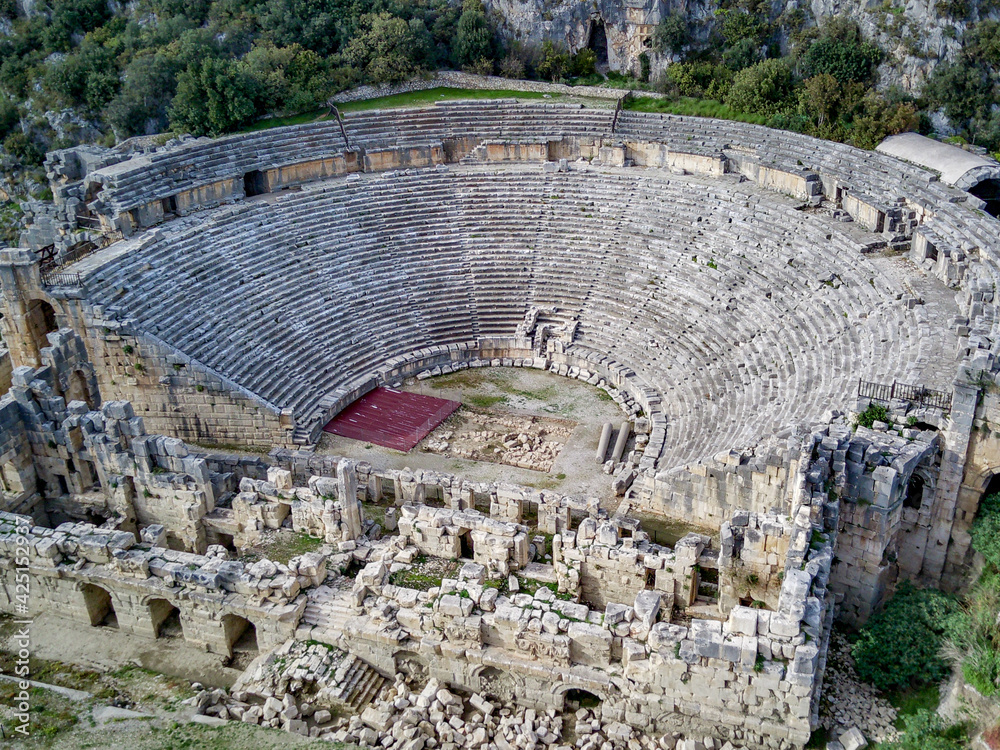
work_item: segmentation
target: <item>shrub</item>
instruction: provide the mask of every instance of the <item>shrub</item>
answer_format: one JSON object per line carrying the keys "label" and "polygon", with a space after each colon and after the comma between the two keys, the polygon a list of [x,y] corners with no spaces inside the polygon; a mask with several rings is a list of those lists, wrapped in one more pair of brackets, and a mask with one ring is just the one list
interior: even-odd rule
{"label": "shrub", "polygon": [[8,135],[3,142],[3,146],[6,151],[17,158],[23,165],[30,166],[37,166],[41,165],[44,159],[44,153],[23,131],[15,131]]}
{"label": "shrub", "polygon": [[651,61],[648,53],[644,52],[639,54],[640,70],[641,68],[640,76],[640,80],[645,83],[649,82],[651,71]]}
{"label": "shrub", "polygon": [[597,63],[597,55],[595,51],[589,48],[583,48],[574,55],[570,63],[570,72],[572,76],[583,77],[594,75],[597,71],[596,67]]}
{"label": "shrub", "polygon": [[970,531],[973,548],[985,558],[988,564],[995,569],[1000,570],[1000,493],[983,497],[977,514]]}
{"label": "shrub", "polygon": [[730,107],[736,110],[752,114],[773,115],[788,103],[794,89],[794,82],[791,69],[784,60],[770,59],[751,66],[736,74],[725,102]]}
{"label": "shrub", "polygon": [[6,99],[0,96],[0,139],[4,139],[18,127],[19,121],[19,115],[17,107]]}
{"label": "shrub", "polygon": [[926,709],[920,709],[914,714],[903,718],[903,732],[897,740],[881,746],[885,750],[965,750],[968,746],[968,737],[963,725],[945,725],[941,717],[934,712]]}
{"label": "shrub", "polygon": [[958,606],[953,598],[939,591],[930,589],[917,589],[908,582],[903,582],[881,612],[872,617],[861,631],[852,649],[858,674],[865,680],[884,690],[903,688],[941,681],[948,673],[948,666],[941,654],[945,639],[950,632]]}
{"label": "shrub", "polygon": [[863,411],[856,416],[855,421],[855,426],[862,426],[871,429],[875,421],[879,421],[888,424],[892,424],[891,416],[886,406],[873,402]]}
{"label": "shrub", "polygon": [[517,79],[524,78],[526,71],[524,62],[519,57],[510,52],[500,63],[500,75],[507,78]]}

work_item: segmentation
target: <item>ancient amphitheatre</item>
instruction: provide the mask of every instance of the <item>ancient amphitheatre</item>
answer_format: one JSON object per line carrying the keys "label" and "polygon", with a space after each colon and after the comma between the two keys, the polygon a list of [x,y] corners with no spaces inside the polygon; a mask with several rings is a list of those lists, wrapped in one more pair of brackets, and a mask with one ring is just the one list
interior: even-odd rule
{"label": "ancient amphitheatre", "polygon": [[[213,139],[187,139],[131,153],[89,147],[53,152],[45,161],[56,204],[33,225],[54,238],[43,257],[27,247],[2,251],[3,336],[10,349],[10,390],[0,403],[4,555],[14,561],[18,533],[30,544],[31,612],[57,611],[87,627],[113,627],[135,639],[176,638],[247,668],[229,694],[200,706],[214,715],[369,747],[498,746],[801,748],[817,727],[832,623],[863,624],[902,580],[957,589],[971,564],[968,530],[1000,461],[996,434],[979,428],[997,412],[995,292],[1000,225],[978,199],[928,169],[882,154],[754,125],[552,103],[496,100],[347,114],[341,119]],[[438,431],[438,449],[402,455],[338,437],[334,454],[323,427],[374,390],[432,393],[435,381],[505,369],[520,369],[517,389],[530,408],[535,387],[594,399],[593,415],[568,418],[541,471],[515,465],[545,440],[517,424],[545,412],[511,407],[515,393],[502,377],[489,408],[509,421],[481,439],[502,458],[478,475]],[[286,561],[246,554],[277,535],[304,541]],[[853,428],[852,415],[882,403],[894,421]],[[560,491],[590,474],[608,477],[592,495]],[[13,565],[6,566],[2,609],[17,613]],[[655,533],[656,521],[687,527],[668,543]],[[551,468],[573,453],[571,475]]]}

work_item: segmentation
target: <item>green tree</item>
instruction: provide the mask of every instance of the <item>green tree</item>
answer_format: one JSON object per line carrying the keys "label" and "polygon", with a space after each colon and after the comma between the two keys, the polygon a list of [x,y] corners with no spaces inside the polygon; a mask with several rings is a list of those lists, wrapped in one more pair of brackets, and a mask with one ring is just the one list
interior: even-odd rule
{"label": "green tree", "polygon": [[50,19],[42,35],[43,41],[47,51],[68,51],[72,45],[72,36],[93,30],[105,23],[111,16],[107,0],[52,0]]}
{"label": "green tree", "polygon": [[875,91],[869,88],[855,109],[850,127],[847,132],[846,142],[861,148],[871,150],[877,147],[885,137],[899,133],[915,130],[920,122],[915,109],[909,102],[891,102]]}
{"label": "green tree", "polygon": [[721,9],[716,12],[716,17],[721,19],[720,31],[727,45],[732,47],[742,41],[748,41],[755,45],[761,45],[770,31],[768,24],[761,16],[742,9]]}
{"label": "green tree", "polygon": [[794,79],[791,69],[785,61],[780,59],[769,59],[758,63],[736,73],[725,102],[730,107],[743,113],[770,115],[774,114],[789,104],[794,88]]}
{"label": "green tree", "polygon": [[419,46],[417,36],[407,21],[384,12],[376,14],[365,14],[360,17],[357,32],[344,48],[343,58],[353,66],[363,71],[366,79],[371,83],[400,82],[409,78],[420,70],[417,60],[427,54]]}
{"label": "green tree", "polygon": [[[349,0],[267,0],[253,16],[260,26],[265,38],[281,48],[296,43],[324,55],[336,53],[353,34],[358,18]],[[230,16],[242,11],[243,4],[236,0],[234,8],[230,10]]]}
{"label": "green tree", "polygon": [[318,107],[334,89],[326,63],[317,53],[297,45],[280,49],[268,42],[261,42],[253,47],[244,59],[245,70],[258,81],[260,98],[272,112],[298,112]]}
{"label": "green tree", "polygon": [[881,612],[873,616],[862,629],[852,649],[857,673],[865,680],[884,690],[907,687],[938,682],[948,674],[948,666],[940,654],[953,616],[958,612],[958,605],[954,599],[938,591],[917,589],[908,582],[903,582]]}
{"label": "green tree", "polygon": [[560,80],[568,70],[571,62],[568,53],[556,47],[552,42],[547,40],[543,43],[541,59],[536,65],[536,72],[539,77],[555,81]]}
{"label": "green tree", "polygon": [[136,57],[124,70],[122,84],[118,93],[108,104],[105,110],[105,117],[117,137],[123,139],[137,135],[160,132],[167,126],[168,118],[167,112],[176,90],[177,83],[174,64],[163,52]]}
{"label": "green tree", "polygon": [[16,105],[4,98],[0,98],[0,140],[5,138],[19,126],[19,113]]}
{"label": "green tree", "polygon": [[458,21],[453,48],[455,62],[462,67],[471,65],[484,59],[493,60],[496,55],[494,39],[494,32],[487,17],[481,0],[465,0],[462,13]]}
{"label": "green tree", "polygon": [[842,84],[848,84],[852,82],[868,82],[872,80],[875,70],[882,59],[882,51],[878,46],[864,41],[848,41],[825,35],[812,43],[802,58],[802,72],[807,78],[823,74],[829,74]]}
{"label": "green tree", "polygon": [[170,124],[173,129],[185,131],[197,135],[219,135],[232,130],[250,121],[257,113],[256,99],[258,92],[257,81],[238,63],[228,60],[208,58],[199,65],[191,66],[178,76],[177,89],[169,111]]}

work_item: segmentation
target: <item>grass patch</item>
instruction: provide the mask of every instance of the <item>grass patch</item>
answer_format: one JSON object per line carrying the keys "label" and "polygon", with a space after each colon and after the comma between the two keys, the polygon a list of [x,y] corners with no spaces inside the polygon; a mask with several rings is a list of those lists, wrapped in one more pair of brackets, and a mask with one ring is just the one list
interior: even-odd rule
{"label": "grass patch", "polygon": [[900,730],[904,729],[904,717],[915,715],[919,710],[935,711],[940,703],[940,693],[938,684],[931,684],[902,690],[896,690],[886,693],[886,697],[897,710],[896,728]]}
{"label": "grass patch", "polygon": [[[403,93],[394,95],[338,104],[337,108],[343,114],[361,111],[418,106],[431,104],[438,101],[515,98],[520,99],[540,99],[546,96],[543,92],[533,92],[509,90],[461,89],[446,87],[436,87],[429,89]],[[330,119],[327,108],[321,108],[303,113],[281,117],[273,117],[257,121],[236,132],[252,132],[279,127],[324,121]],[[559,94],[550,94],[550,99],[558,99],[563,96]]]}
{"label": "grass patch", "polygon": [[285,530],[279,530],[274,539],[260,548],[261,557],[285,565],[293,558],[300,555],[318,550],[324,543],[324,539],[303,533],[292,532]]}
{"label": "grass patch", "polygon": [[507,403],[507,396],[494,396],[478,394],[465,396],[465,400],[470,404],[479,408],[489,408],[501,403]]}
{"label": "grass patch", "polygon": [[558,584],[553,582],[543,582],[533,579],[517,576],[519,591],[515,593],[526,594],[532,596],[541,588],[547,588],[555,594],[556,599],[567,601],[573,601],[573,596],[568,593],[560,593],[558,590]]}
{"label": "grass patch", "polygon": [[440,586],[444,577],[453,577],[458,568],[458,561],[435,558],[431,558],[421,555],[414,559],[413,566],[408,570],[398,571],[390,575],[390,583],[395,586],[426,591]]}
{"label": "grass patch", "polygon": [[673,100],[639,96],[634,98],[625,104],[625,109],[642,112],[662,113],[722,119],[764,125],[770,120],[767,116],[744,113],[733,109],[716,100],[685,97]]}

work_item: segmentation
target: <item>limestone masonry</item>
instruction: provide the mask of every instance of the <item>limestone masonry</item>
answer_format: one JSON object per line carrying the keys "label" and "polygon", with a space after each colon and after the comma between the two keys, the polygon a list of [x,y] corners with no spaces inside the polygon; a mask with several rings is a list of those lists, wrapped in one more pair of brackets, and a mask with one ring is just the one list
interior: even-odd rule
{"label": "limestone masonry", "polygon": [[[0,251],[0,324],[8,354],[0,353],[0,555],[10,558],[27,528],[34,608],[151,639],[175,635],[247,667],[232,693],[206,693],[198,706],[213,715],[386,750],[440,748],[802,748],[816,727],[832,623],[862,624],[903,581],[957,588],[970,565],[968,528],[1000,460],[996,301],[1000,224],[973,195],[942,183],[937,174],[879,153],[740,123],[502,100],[350,114],[345,119],[133,150],[80,147],[47,155],[53,204],[31,203],[20,247]],[[610,497],[581,497],[499,481],[475,482],[451,469],[447,430],[429,437],[440,469],[394,469],[315,451],[325,423],[367,391],[495,366],[542,370],[599,387],[620,407],[622,424],[605,426],[592,471],[612,474]],[[561,444],[516,430],[483,434],[481,451],[500,439],[499,459],[545,476]],[[245,553],[278,537],[310,542],[283,562]],[[14,611],[14,566],[2,565],[0,609]],[[855,414],[880,403],[890,421],[855,427]],[[667,544],[651,519],[683,525]]]}

